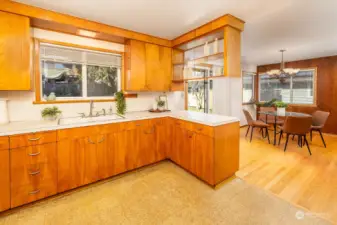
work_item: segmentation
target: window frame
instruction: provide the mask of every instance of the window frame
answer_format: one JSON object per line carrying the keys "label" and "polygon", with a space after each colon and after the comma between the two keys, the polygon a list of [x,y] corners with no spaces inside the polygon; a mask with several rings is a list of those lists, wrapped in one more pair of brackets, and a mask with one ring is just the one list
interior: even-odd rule
{"label": "window frame", "polygon": [[[300,68],[301,72],[303,70],[312,70],[314,71],[313,82],[313,103],[311,104],[302,103],[298,103],[292,104],[294,103],[290,103],[287,105],[294,106],[303,106],[316,107],[317,105],[317,67],[311,67],[307,68]],[[258,101],[262,103],[267,101],[261,101],[260,98],[260,89],[261,91],[260,84],[260,76],[261,74],[265,74],[265,72],[261,72],[257,74],[258,78],[258,87],[257,85],[258,91],[257,93],[258,97]],[[291,81],[290,86],[290,90],[292,90],[292,86],[293,84]]]}
{"label": "window frame", "polygon": [[[96,52],[108,53],[119,54],[121,55],[121,62],[120,75],[119,73],[120,78],[120,82],[119,86],[121,91],[123,91],[126,98],[136,98],[138,94],[132,93],[126,93],[124,90],[124,72],[125,68],[124,65],[124,61],[125,53],[123,52],[112,50],[99,48],[88,46],[79,45],[70,43],[55,41],[43,39],[34,38],[33,41],[34,46],[33,53],[33,68],[35,91],[35,100],[32,104],[44,104],[67,103],[78,103],[94,101],[95,102],[111,102],[116,100],[115,97],[108,96],[92,97],[59,97],[54,101],[45,101],[42,97],[42,85],[40,69],[41,64],[40,53],[40,44],[46,44],[63,46],[67,48],[73,48],[86,50]],[[87,88],[86,86],[81,88]]]}
{"label": "window frame", "polygon": [[[242,83],[242,105],[249,105],[254,104],[254,103],[256,99],[256,92],[255,94],[256,86],[256,79],[255,81],[257,74],[256,72],[244,71],[242,71],[242,77],[241,75]],[[248,102],[244,102],[243,99],[243,78],[245,73],[250,74],[253,76],[252,93],[252,97],[253,101]]]}

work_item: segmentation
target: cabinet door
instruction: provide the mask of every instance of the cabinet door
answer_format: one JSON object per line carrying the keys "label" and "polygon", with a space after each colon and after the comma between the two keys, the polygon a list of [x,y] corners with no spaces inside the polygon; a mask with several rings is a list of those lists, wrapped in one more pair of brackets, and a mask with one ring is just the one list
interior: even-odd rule
{"label": "cabinet door", "polygon": [[213,166],[214,158],[214,139],[211,137],[201,134],[195,134],[193,149],[192,154],[192,162],[193,162],[191,170],[192,174],[193,173],[200,178],[210,184],[214,184],[214,170]]}
{"label": "cabinet door", "polygon": [[193,132],[184,128],[183,125],[181,125],[175,124],[173,130],[173,146],[171,150],[171,159],[179,165],[188,170],[191,168],[191,153],[193,145]]}
{"label": "cabinet door", "polygon": [[[10,208],[10,183],[9,174],[10,176],[9,167],[9,151],[8,149],[2,150],[0,149],[0,196],[0,212]],[[8,139],[7,142],[8,144]]]}
{"label": "cabinet door", "polygon": [[146,84],[149,91],[167,91],[170,89],[171,79],[172,74],[171,73],[172,64],[171,53],[171,49],[169,48],[156,45],[152,44],[146,43]]}
{"label": "cabinet door", "polygon": [[183,144],[181,149],[180,150],[180,154],[179,154],[181,165],[185,169],[190,171],[193,166],[193,159],[192,159],[194,139],[194,132],[191,131],[186,129],[183,129],[183,137],[182,135],[183,141],[182,139]]}
{"label": "cabinet door", "polygon": [[58,192],[61,192],[78,187],[98,180],[97,150],[96,145],[96,136],[91,137],[85,137],[74,139],[66,139],[58,142]]}
{"label": "cabinet door", "polygon": [[140,151],[139,160],[140,166],[148,165],[157,161],[156,156],[156,145],[155,126],[153,125],[149,125],[151,126],[146,126],[141,129],[140,138]]}
{"label": "cabinet door", "polygon": [[[100,179],[104,179],[112,176],[124,171],[123,170],[119,171],[120,165],[125,163],[124,157],[125,157],[123,149],[121,149],[121,153],[118,152],[118,146],[117,142],[118,138],[118,133],[116,132],[112,132],[114,133],[110,133],[103,135],[99,135],[98,139],[97,140],[97,154],[98,164],[99,172],[98,170],[99,178]],[[122,157],[119,156],[122,155]]]}
{"label": "cabinet door", "polygon": [[[152,148],[154,152],[155,162],[160,161],[165,159],[168,155],[170,151],[171,147],[171,126],[168,122],[168,118],[162,118],[158,119],[153,119],[150,124],[154,126],[154,139],[155,140],[151,141],[153,147]],[[155,143],[154,147],[153,143]]]}
{"label": "cabinet door", "polygon": [[0,12],[0,73],[0,90],[31,90],[30,64],[30,29],[29,18],[21,16],[4,12]]}
{"label": "cabinet door", "polygon": [[127,170],[131,170],[140,167],[141,165],[140,157],[141,157],[140,147],[141,129],[139,128],[133,128],[135,129],[126,130],[122,132],[121,132],[120,136],[122,136],[121,140],[124,140],[124,144],[126,157],[126,168]]}
{"label": "cabinet door", "polygon": [[145,64],[146,60],[145,47],[145,43],[140,41],[130,40],[126,46],[126,72],[125,87],[126,91],[143,91],[147,89],[146,86],[146,66]]}

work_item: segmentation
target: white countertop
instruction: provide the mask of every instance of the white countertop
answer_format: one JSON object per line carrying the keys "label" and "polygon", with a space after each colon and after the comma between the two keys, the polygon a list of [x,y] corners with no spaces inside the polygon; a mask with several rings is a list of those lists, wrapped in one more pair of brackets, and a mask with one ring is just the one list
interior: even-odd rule
{"label": "white countertop", "polygon": [[139,120],[146,119],[166,117],[170,117],[184,120],[202,124],[210,126],[217,126],[235,122],[239,122],[238,118],[219,115],[212,114],[208,114],[197,112],[185,111],[181,111],[161,113],[151,113],[147,111],[142,111],[140,112],[130,112],[125,114],[126,119],[114,120],[109,120],[96,122],[84,123],[71,124],[63,125],[58,125],[56,121],[33,121],[13,122],[6,124],[0,126],[0,136],[3,136],[19,134],[34,132],[55,130],[62,129],[80,127],[96,125],[103,124],[115,123]]}

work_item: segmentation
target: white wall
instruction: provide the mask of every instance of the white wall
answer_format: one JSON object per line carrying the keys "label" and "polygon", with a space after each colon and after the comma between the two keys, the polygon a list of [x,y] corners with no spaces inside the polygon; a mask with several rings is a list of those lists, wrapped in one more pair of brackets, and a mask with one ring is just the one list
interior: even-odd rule
{"label": "white wall", "polygon": [[218,114],[223,115],[232,116],[236,117],[240,119],[240,125],[244,125],[245,121],[242,115],[242,78],[226,77],[222,78],[214,79],[213,84],[213,108],[214,114]]}
{"label": "white wall", "polygon": [[[0,98],[8,98],[8,108],[9,120],[12,121],[41,120],[41,110],[46,107],[50,107],[52,105],[34,105],[33,102],[35,99],[35,91],[0,91]],[[124,51],[124,45],[119,44],[86,38],[44,30],[34,28],[32,31],[32,36],[38,38],[70,43],[87,46],[90,46],[112,50]],[[141,111],[150,109],[157,96],[163,93],[138,93],[138,98],[130,98],[126,100],[127,104],[127,111]],[[89,110],[89,103],[73,103],[69,104],[53,104],[62,110],[64,116],[76,116],[80,113],[87,113]],[[167,93],[169,108],[172,110],[184,110],[184,97],[182,92],[173,92]],[[99,111],[103,108],[108,109],[112,107],[115,113],[115,102],[100,102],[95,104],[95,110]]]}

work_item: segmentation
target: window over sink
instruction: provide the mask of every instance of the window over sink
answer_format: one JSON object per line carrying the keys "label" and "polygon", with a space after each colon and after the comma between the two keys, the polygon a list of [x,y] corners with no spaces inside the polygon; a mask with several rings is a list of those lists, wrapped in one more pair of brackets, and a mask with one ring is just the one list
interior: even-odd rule
{"label": "window over sink", "polygon": [[65,46],[47,43],[40,43],[40,61],[41,97],[46,100],[67,100],[90,99],[101,99],[113,97],[115,93],[121,89],[121,81],[122,53],[117,53],[103,52],[86,49]]}

